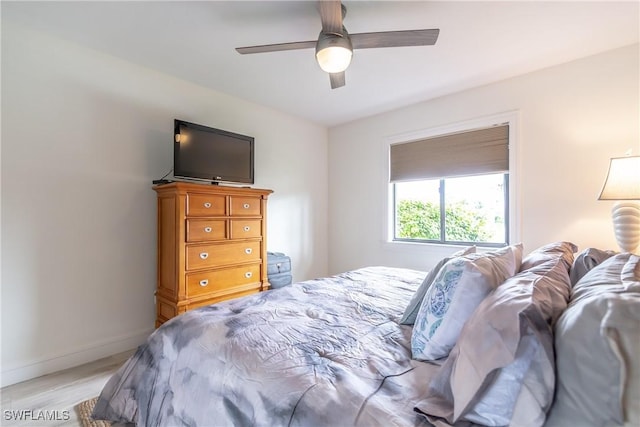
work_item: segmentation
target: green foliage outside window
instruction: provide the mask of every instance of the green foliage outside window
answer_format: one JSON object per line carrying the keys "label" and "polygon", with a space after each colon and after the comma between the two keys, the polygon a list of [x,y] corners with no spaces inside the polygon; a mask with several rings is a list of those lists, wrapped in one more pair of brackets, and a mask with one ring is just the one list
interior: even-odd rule
{"label": "green foliage outside window", "polygon": [[399,200],[396,206],[397,238],[409,239],[440,240],[440,214],[439,207],[431,203],[414,200]]}
{"label": "green foliage outside window", "polygon": [[[440,240],[440,210],[439,205],[427,202],[412,200],[399,200],[396,206],[397,238],[401,239]],[[490,240],[492,235],[487,229],[488,223],[486,216],[482,215],[482,208],[469,206],[466,202],[449,203],[445,211],[446,241],[477,242],[485,242]]]}

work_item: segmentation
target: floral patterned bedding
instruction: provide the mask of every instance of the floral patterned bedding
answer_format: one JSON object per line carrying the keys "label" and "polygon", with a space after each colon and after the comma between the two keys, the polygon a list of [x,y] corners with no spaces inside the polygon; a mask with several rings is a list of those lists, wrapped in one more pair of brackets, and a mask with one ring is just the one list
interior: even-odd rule
{"label": "floral patterned bedding", "polygon": [[413,270],[382,267],[369,267],[322,279],[312,280],[191,311],[171,320],[155,331],[105,386],[95,407],[94,418],[147,426],[428,426],[427,421],[413,411],[415,404],[427,393],[430,380],[440,368],[436,365],[411,360],[411,326],[399,325],[399,320],[412,295],[427,273]]}

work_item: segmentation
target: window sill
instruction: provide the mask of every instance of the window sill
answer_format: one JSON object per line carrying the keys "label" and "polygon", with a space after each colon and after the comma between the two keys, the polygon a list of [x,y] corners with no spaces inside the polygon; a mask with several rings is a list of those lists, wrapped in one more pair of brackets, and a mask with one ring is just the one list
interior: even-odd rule
{"label": "window sill", "polygon": [[383,246],[384,246],[390,249],[404,250],[409,249],[413,250],[418,249],[428,252],[438,252],[442,251],[453,252],[471,246],[475,245],[480,252],[495,250],[509,245],[505,244],[500,246],[487,246],[479,243],[457,244],[440,243],[430,242],[418,242],[406,241],[388,240],[383,242]]}

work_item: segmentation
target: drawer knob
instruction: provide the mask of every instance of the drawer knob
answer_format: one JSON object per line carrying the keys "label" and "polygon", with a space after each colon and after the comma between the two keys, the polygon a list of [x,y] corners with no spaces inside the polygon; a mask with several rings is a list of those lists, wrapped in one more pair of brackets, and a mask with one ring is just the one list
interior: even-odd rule
{"label": "drawer knob", "polygon": [[244,225],[243,230],[246,232],[250,231],[250,226],[245,226]]}
{"label": "drawer knob", "polygon": [[252,252],[252,248],[246,248],[245,251],[246,254],[251,254]]}
{"label": "drawer knob", "polygon": [[205,208],[211,208],[212,204],[209,202],[205,202],[204,205]]}
{"label": "drawer knob", "polygon": [[243,207],[244,209],[248,209],[250,208],[250,204],[249,203],[245,203],[244,205],[243,203]]}
{"label": "drawer knob", "polygon": [[248,279],[252,277],[252,272],[246,272],[245,275],[246,278]]}
{"label": "drawer knob", "polygon": [[205,280],[201,280],[199,283],[200,286],[205,287],[208,285],[208,279],[203,279]]}
{"label": "drawer knob", "polygon": [[204,260],[207,259],[209,254],[207,252],[203,252],[199,254],[200,258]]}
{"label": "drawer knob", "polygon": [[210,233],[212,230],[212,228],[210,227],[205,227],[204,230],[206,233]]}

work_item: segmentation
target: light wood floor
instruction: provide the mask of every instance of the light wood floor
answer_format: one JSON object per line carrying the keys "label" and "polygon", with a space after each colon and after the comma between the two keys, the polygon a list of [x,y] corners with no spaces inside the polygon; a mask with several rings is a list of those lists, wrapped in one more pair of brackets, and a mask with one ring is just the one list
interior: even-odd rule
{"label": "light wood floor", "polygon": [[[134,350],[122,353],[73,368],[51,374],[0,389],[1,399],[0,426],[56,427],[77,427],[81,425],[74,407],[80,402],[97,396],[112,374],[133,354]],[[53,418],[68,418],[62,414],[68,414],[69,419],[56,421],[46,420],[14,420],[12,414],[20,410],[43,411],[56,411],[61,416]]]}

